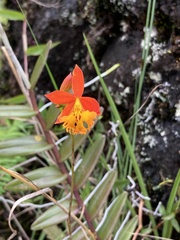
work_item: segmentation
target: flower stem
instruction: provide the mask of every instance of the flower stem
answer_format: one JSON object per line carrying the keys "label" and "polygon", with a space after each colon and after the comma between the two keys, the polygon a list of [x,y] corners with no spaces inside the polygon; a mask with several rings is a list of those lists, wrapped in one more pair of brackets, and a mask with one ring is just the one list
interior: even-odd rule
{"label": "flower stem", "polygon": [[74,149],[74,135],[71,135],[72,139],[72,149],[71,164],[71,191],[70,196],[69,207],[68,222],[68,226],[70,238],[71,238],[71,232],[72,234],[71,225],[71,218],[72,202],[73,198],[74,186],[74,168],[75,164]]}

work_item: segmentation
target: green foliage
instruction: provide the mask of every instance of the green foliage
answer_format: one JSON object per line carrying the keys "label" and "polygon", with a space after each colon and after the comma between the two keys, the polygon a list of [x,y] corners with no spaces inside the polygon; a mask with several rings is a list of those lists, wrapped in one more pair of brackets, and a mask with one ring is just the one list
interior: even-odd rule
{"label": "green foliage", "polygon": [[128,240],[132,239],[132,236],[138,223],[138,217],[137,215],[135,216],[127,222],[127,224],[123,227],[122,231],[118,232],[118,230],[115,236],[114,240],[124,240],[124,239]]}
{"label": "green foliage", "polygon": [[177,195],[180,187],[180,169],[177,174],[176,178],[174,182],[173,187],[171,191],[167,205],[166,210],[163,211],[163,217],[164,221],[163,230],[163,234],[162,234],[164,238],[170,238],[172,233],[173,228],[176,229],[177,232],[180,233],[180,225],[176,219],[175,216],[176,216],[176,212],[178,212],[180,207],[180,198],[176,203],[175,200]]}
{"label": "green foliage", "polygon": [[2,22],[6,22],[6,20],[18,21],[19,19],[20,21],[24,20],[24,15],[21,13],[17,11],[13,10],[4,9],[0,9],[0,17],[1,15],[0,21]]}
{"label": "green foliage", "polygon": [[8,140],[7,140],[0,142],[0,157],[12,157],[16,155],[23,156],[25,156],[35,154],[43,151],[48,150],[52,148],[52,145],[51,145],[46,142],[42,136],[38,135],[32,136],[31,134],[31,136],[15,138]]}
{"label": "green foliage", "polygon": [[36,114],[36,112],[32,110],[29,106],[23,105],[1,105],[0,108],[0,117],[2,118],[7,117],[5,118],[10,117],[8,118],[12,117],[13,119],[13,117],[28,118],[32,116],[35,116]]}
{"label": "green foliage", "polygon": [[5,104],[24,104],[26,101],[25,96],[22,94],[6,99],[0,99],[0,103]]}
{"label": "green foliage", "polygon": [[24,20],[24,16],[21,12],[13,10],[7,9],[6,10],[5,5],[6,1],[5,0],[1,0],[0,5],[0,22],[4,24],[5,25],[7,25],[9,20],[13,21],[17,21],[20,20],[20,21]]}
{"label": "green foliage", "polygon": [[78,165],[75,172],[75,180],[74,178],[75,184],[75,188],[78,189],[87,181],[95,167],[102,153],[104,147],[105,141],[105,136],[98,134],[98,135],[95,140],[90,147],[88,147],[86,151],[82,161]]}
{"label": "green foliage", "polygon": [[14,120],[9,120],[7,119],[1,127],[0,125],[0,141],[1,141],[14,138],[15,137],[20,137],[25,135],[22,130],[23,130],[25,126],[22,122],[16,120],[12,121]]}
{"label": "green foliage", "polygon": [[36,46],[38,49],[40,53],[40,56],[38,58],[32,73],[31,76],[30,81],[31,85],[31,89],[35,89],[34,88],[39,78],[44,67],[46,63],[47,58],[49,53],[49,51],[52,45],[52,43],[50,40],[46,45],[42,46],[41,45],[41,50],[39,50],[39,46]]}
{"label": "green foliage", "polygon": [[[61,223],[66,220],[67,220],[67,214],[57,206],[56,205],[51,207],[46,211],[38,218],[36,220],[31,226],[32,230],[41,230],[47,228],[47,227],[55,225]],[[69,206],[69,199],[63,199],[60,202],[64,207],[68,208]],[[78,207],[76,201],[73,201],[72,208],[73,213],[77,208]]]}
{"label": "green foliage", "polygon": [[[47,44],[39,44],[41,45],[37,45],[29,47],[28,48],[26,51],[26,55],[29,56],[37,56],[41,55],[41,54],[44,50],[46,48]],[[59,45],[60,43],[60,41],[54,43],[52,43],[50,47],[50,49],[51,49]]]}
{"label": "green foliage", "polygon": [[[24,175],[24,176],[32,181],[36,185],[40,188],[50,187],[60,183],[64,181],[67,177],[67,175],[63,174],[54,166],[47,166],[49,167],[45,167],[39,168],[28,173]],[[30,186],[29,186],[26,184],[21,182],[20,180],[15,179],[6,185],[6,189],[10,191],[14,191],[14,192],[31,190]]]}
{"label": "green foliage", "polygon": [[113,200],[113,201],[106,210],[104,214],[104,216],[102,220],[97,227],[97,229],[96,230],[99,237],[104,240],[108,240],[115,228],[120,216],[122,213],[123,207],[125,206],[127,198],[127,192],[124,192]]}
{"label": "green foliage", "polygon": [[[16,137],[20,137],[25,136],[26,133],[22,131],[24,131],[25,126],[22,122],[15,120],[8,120],[8,119],[3,122],[2,126],[0,126],[0,143],[1,143],[7,140],[12,139]],[[0,157],[0,165],[1,165],[7,168],[10,168],[20,163],[24,160],[24,157],[20,156],[16,155],[18,156],[8,157]],[[1,178],[0,185],[0,195],[1,195],[5,192],[4,187],[11,179],[11,176],[4,174],[1,170],[0,173]]]}

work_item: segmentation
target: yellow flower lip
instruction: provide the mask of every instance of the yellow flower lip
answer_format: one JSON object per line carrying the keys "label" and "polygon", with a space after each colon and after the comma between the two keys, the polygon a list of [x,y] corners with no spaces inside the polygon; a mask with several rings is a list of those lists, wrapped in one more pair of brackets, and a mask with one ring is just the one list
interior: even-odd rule
{"label": "yellow flower lip", "polygon": [[92,128],[94,124],[94,120],[96,119],[97,115],[97,113],[95,112],[91,112],[87,110],[84,110],[80,102],[79,98],[77,98],[72,111],[68,116],[64,116],[59,119],[58,120],[63,123],[63,127],[67,130],[66,131],[72,134],[86,134]]}

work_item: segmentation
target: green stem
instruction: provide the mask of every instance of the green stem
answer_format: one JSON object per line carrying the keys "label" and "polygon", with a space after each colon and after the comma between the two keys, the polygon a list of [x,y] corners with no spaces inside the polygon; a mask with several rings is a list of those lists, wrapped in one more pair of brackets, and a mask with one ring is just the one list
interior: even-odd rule
{"label": "green stem", "polygon": [[71,232],[72,234],[71,227],[71,216],[72,204],[74,189],[74,174],[75,176],[74,171],[75,162],[74,151],[74,135],[71,135],[72,139],[72,150],[71,165],[71,187],[70,198],[69,207],[68,222],[68,226],[70,238],[71,238]]}
{"label": "green stem", "polygon": [[[139,184],[141,191],[144,196],[148,196],[148,194],[144,180],[135,156],[134,151],[131,144],[130,140],[123,123],[121,117],[115,104],[111,95],[110,94],[108,89],[102,77],[101,76],[100,71],[98,67],[97,63],[85,34],[83,34],[84,39],[90,56],[97,74],[100,78],[100,82],[110,106],[111,106],[111,110],[115,118],[115,120],[119,122],[119,129],[121,133],[123,139],[129,154],[135,173],[138,179]],[[152,210],[152,207],[150,202],[146,200],[145,203],[147,208],[151,210]],[[150,215],[150,219],[154,228],[156,225],[154,217]],[[158,233],[156,229],[154,231],[154,232],[157,237],[158,235]]]}

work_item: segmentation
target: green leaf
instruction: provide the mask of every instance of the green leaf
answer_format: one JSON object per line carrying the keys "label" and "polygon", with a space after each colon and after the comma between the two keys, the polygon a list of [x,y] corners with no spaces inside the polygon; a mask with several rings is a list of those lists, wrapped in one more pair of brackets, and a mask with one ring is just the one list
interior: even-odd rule
{"label": "green leaf", "polygon": [[178,221],[175,219],[175,218],[171,220],[171,223],[174,229],[179,233],[180,233],[180,226]]}
{"label": "green leaf", "polygon": [[[29,47],[26,51],[26,55],[29,56],[38,56],[42,53],[45,48],[47,44],[39,44],[41,45],[37,45]],[[61,43],[59,40],[58,42],[52,43],[50,47],[50,49],[51,49],[57,46]]]}
{"label": "green leaf", "polygon": [[126,202],[127,196],[128,195],[127,192],[123,192],[120,196],[116,197],[114,201],[111,204],[106,210],[103,218],[99,225],[97,226],[96,231],[99,238],[104,240],[108,240],[110,236],[114,230],[118,221],[123,208]]}
{"label": "green leaf", "polygon": [[98,213],[102,206],[105,202],[106,201],[109,194],[112,189],[112,185],[113,186],[116,179],[117,174],[116,170],[109,170],[111,171],[107,172],[103,178],[90,194],[84,203],[91,219],[93,219]]}
{"label": "green leaf", "polygon": [[95,141],[86,151],[82,161],[81,162],[77,168],[75,172],[75,178],[74,180],[76,189],[80,188],[85,182],[88,178],[96,165],[98,161],[104,147],[105,141],[105,136],[100,134],[99,133]]}
{"label": "green leaf", "polygon": [[[69,138],[65,140],[62,144],[61,148],[60,149],[61,161],[63,161],[67,159],[71,156],[72,152],[72,140],[70,136]],[[74,141],[75,145],[74,147],[75,151],[79,148],[87,137],[89,135],[83,135],[79,134],[74,136]]]}
{"label": "green leaf", "polygon": [[[71,235],[73,240],[85,240],[86,239],[90,240],[93,238],[89,238],[85,237],[85,233],[86,234],[84,230],[83,230],[81,226],[77,228],[76,227],[75,231],[73,231],[72,235]],[[63,238],[63,240],[71,240],[70,236],[66,236],[68,237]]]}
{"label": "green leaf", "polygon": [[166,221],[172,220],[175,216],[175,212],[174,214],[173,212],[163,217],[163,220]]}
{"label": "green leaf", "polygon": [[0,141],[0,149],[12,147],[17,146],[27,145],[36,144],[37,142],[41,142],[44,138],[40,135],[30,135],[32,136],[27,136],[19,138],[20,137],[16,138],[3,141]]}
{"label": "green leaf", "polygon": [[9,104],[21,104],[26,102],[26,99],[24,95],[22,94],[6,99],[1,99],[0,102],[6,104],[6,103]]}
{"label": "green leaf", "polygon": [[159,209],[160,215],[161,213],[164,217],[166,215],[166,211],[165,207],[161,204]]}
{"label": "green leaf", "polygon": [[0,9],[0,16],[4,18],[9,20],[16,21],[18,20],[23,21],[25,18],[25,16],[21,13],[17,11],[13,10],[4,9]]}
{"label": "green leaf", "polygon": [[138,223],[138,217],[137,215],[135,216],[126,223],[126,224],[121,231],[117,231],[116,236],[115,234],[114,240],[128,240],[132,239],[132,234],[133,234],[136,227]]}
{"label": "green leaf", "polygon": [[57,118],[60,112],[60,109],[55,106],[57,105],[53,104],[45,111],[44,115],[45,114],[44,118],[46,126],[46,129],[49,129],[47,130],[51,129],[55,122],[55,121]]}
{"label": "green leaf", "polygon": [[52,148],[52,145],[48,144],[44,139],[42,136],[38,135],[34,136],[21,137],[17,138],[3,141],[0,141],[0,157],[8,157],[17,155],[21,156],[25,155],[29,155],[37,153],[48,150]]}
{"label": "green leaf", "polygon": [[52,43],[50,40],[44,47],[44,48],[41,53],[39,57],[38,58],[32,73],[30,80],[31,85],[31,89],[35,89],[34,88],[38,80],[46,62]]}
{"label": "green leaf", "polygon": [[[66,214],[61,208],[60,208],[56,205],[51,207],[46,211],[39,217],[38,217],[32,225],[31,228],[33,230],[40,230],[44,228],[48,227],[52,225],[58,224],[62,222],[68,218],[67,212]],[[64,206],[64,207],[68,209],[69,207],[69,200],[66,199],[59,202]],[[74,200],[72,203],[72,211],[76,210],[78,206],[76,202]]]}
{"label": "green leaf", "polygon": [[[60,240],[64,239],[64,235],[63,230],[56,225],[52,225],[49,227],[47,227],[43,229],[43,232],[47,235],[47,239],[50,240]],[[38,239],[40,240],[40,238]]]}
{"label": "green leaf", "polygon": [[32,116],[35,116],[36,114],[36,112],[29,107],[24,105],[1,105],[0,108],[0,117],[12,118],[15,117],[24,118],[28,118]]}
{"label": "green leaf", "polygon": [[[44,188],[49,187],[56,185],[60,183],[66,179],[67,175],[62,174],[59,170],[59,169],[54,166],[48,166],[50,167],[45,167],[34,170],[26,174],[23,175],[32,181],[32,182],[40,188]],[[32,189],[26,184],[16,179],[15,179],[6,185],[6,189],[10,191],[16,191],[14,192],[20,191],[24,191]]]}
{"label": "green leaf", "polygon": [[[170,194],[169,199],[167,204],[166,213],[167,216],[173,212],[174,200],[175,202],[176,195],[178,192],[178,191],[180,184],[180,169],[178,172],[175,180]],[[172,230],[172,226],[169,221],[165,221],[164,226],[163,224],[163,229],[162,236],[165,238],[171,238]]]}

